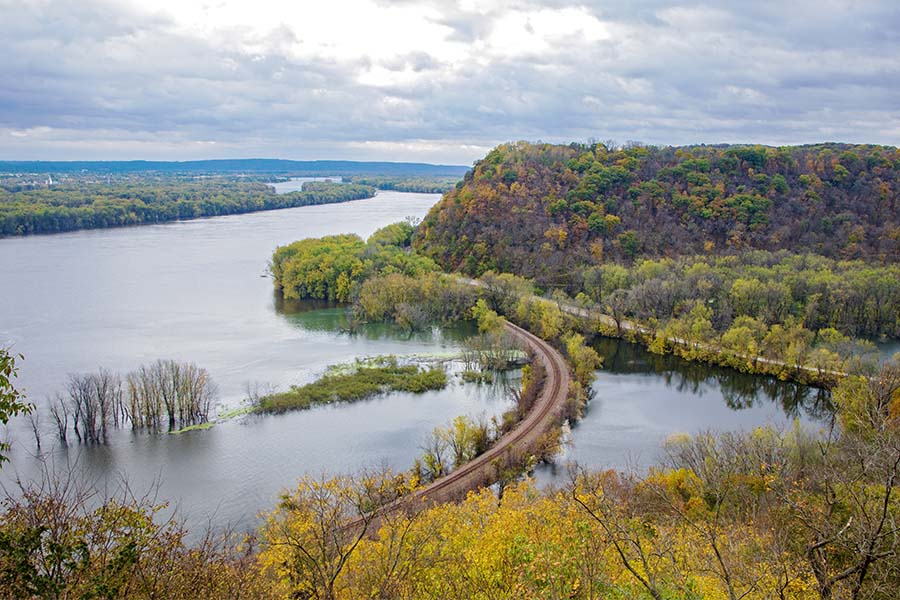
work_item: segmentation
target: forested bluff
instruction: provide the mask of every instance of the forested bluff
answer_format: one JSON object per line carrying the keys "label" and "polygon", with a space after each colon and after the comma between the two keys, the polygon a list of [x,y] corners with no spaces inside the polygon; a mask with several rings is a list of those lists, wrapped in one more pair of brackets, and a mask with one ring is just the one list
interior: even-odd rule
{"label": "forested bluff", "polygon": [[[445,269],[477,276],[489,271],[509,272],[532,279],[539,289],[622,319],[632,319],[657,332],[657,347],[670,346],[664,340],[675,338],[751,355],[780,354],[779,360],[807,362],[815,345],[833,343],[830,356],[866,353],[864,347],[847,347],[845,338],[900,337],[900,151],[893,147],[833,144],[788,147],[734,146],[653,147],[638,145],[555,145],[520,142],[498,146],[483,159],[429,213],[417,230],[413,247]],[[673,349],[694,359],[705,353]]]}
{"label": "forested bluff", "polygon": [[892,147],[834,144],[779,147],[753,146],[700,146],[674,147],[534,144],[521,142],[497,146],[434,208],[424,222],[417,247],[449,269],[477,275],[487,270],[510,271],[537,280],[537,284],[576,286],[583,267],[607,261],[692,255],[735,255],[754,249],[818,254],[833,259],[896,263],[900,258],[900,151]]}

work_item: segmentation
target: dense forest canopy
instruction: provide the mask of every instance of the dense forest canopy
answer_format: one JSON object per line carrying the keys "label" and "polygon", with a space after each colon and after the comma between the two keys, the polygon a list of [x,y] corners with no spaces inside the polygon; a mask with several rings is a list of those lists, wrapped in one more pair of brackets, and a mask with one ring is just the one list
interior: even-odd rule
{"label": "dense forest canopy", "polygon": [[836,259],[861,259],[890,263],[900,261],[900,151],[894,147],[834,144],[785,147],[747,146],[654,147],[638,145],[556,145],[519,142],[494,148],[430,213],[420,228],[417,247],[447,268],[478,275],[488,270],[513,272],[536,279],[542,286],[565,285],[571,292],[580,286],[573,278],[584,268],[607,261],[696,254],[723,255],[758,249],[809,252]]}
{"label": "dense forest canopy", "polygon": [[665,319],[686,313],[699,304],[708,308],[713,329],[722,330],[740,316],[751,317],[766,325],[795,321],[813,330],[832,328],[857,337],[900,336],[900,264],[875,265],[860,261],[838,261],[815,255],[755,250],[736,256],[696,256],[642,260],[632,265],[608,263],[584,269],[580,284],[589,300],[638,320]]}
{"label": "dense forest canopy", "polygon": [[410,245],[414,229],[408,221],[390,225],[378,230],[365,242],[356,234],[347,234],[305,239],[277,248],[273,255],[270,265],[276,288],[288,299],[314,299],[347,302],[351,300],[362,281],[376,275],[400,274],[415,277],[437,270],[437,266],[429,259],[407,251]]}
{"label": "dense forest canopy", "polygon": [[373,186],[311,182],[305,184],[302,191],[278,195],[272,187],[261,182],[219,178],[128,177],[114,179],[108,182],[75,178],[51,185],[30,186],[11,179],[0,184],[0,236],[59,232],[86,229],[136,225],[202,217],[224,215],[345,201],[372,197],[375,192]]}

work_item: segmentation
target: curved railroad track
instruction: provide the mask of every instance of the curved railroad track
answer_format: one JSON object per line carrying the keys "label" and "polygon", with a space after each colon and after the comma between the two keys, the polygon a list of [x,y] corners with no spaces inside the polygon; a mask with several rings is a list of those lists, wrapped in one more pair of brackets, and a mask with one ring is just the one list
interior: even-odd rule
{"label": "curved railroad track", "polygon": [[[547,342],[524,329],[508,322],[505,327],[532,352],[537,360],[542,361],[546,374],[541,392],[527,416],[518,423],[516,427],[499,438],[490,449],[443,477],[385,506],[378,513],[377,518],[412,506],[418,502],[437,503],[453,501],[463,498],[467,492],[491,483],[496,476],[497,461],[502,461],[509,455],[530,450],[551,427],[566,402],[569,386],[568,366],[563,356]],[[361,523],[362,519],[356,519],[347,526],[352,527]]]}

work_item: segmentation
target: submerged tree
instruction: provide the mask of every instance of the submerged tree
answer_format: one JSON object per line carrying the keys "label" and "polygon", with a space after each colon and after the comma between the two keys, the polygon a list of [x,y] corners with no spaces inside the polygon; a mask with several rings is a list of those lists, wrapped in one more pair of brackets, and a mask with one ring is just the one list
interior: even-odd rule
{"label": "submerged tree", "polygon": [[109,429],[123,423],[122,385],[120,376],[101,368],[97,373],[77,375],[70,373],[67,388],[69,405],[73,420],[76,437],[81,441],[92,443],[106,443]]}
{"label": "submerged tree", "polygon": [[143,366],[124,377],[103,369],[94,373],[69,375],[65,395],[56,394],[49,402],[49,411],[57,430],[59,441],[66,442],[70,421],[78,442],[93,443],[106,443],[110,429],[131,425],[133,429],[159,429],[165,421],[169,430],[202,423],[208,420],[217,389],[208,372],[193,363],[185,363],[172,360],[159,360],[148,366]]}
{"label": "submerged tree", "polygon": [[133,428],[158,428],[164,418],[170,430],[205,422],[209,419],[212,403],[217,394],[217,387],[211,379],[207,371],[193,363],[184,363],[171,360],[159,360],[151,365],[141,367],[126,377],[128,391],[127,412]]}

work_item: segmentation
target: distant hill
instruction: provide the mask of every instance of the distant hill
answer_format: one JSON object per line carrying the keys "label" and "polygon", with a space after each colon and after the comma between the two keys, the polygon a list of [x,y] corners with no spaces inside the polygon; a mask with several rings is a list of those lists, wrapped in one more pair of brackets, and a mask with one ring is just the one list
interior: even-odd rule
{"label": "distant hill", "polygon": [[417,247],[446,268],[476,275],[489,269],[514,272],[546,282],[568,281],[584,268],[611,260],[628,262],[645,257],[737,254],[753,249],[811,252],[838,259],[860,259],[892,263],[900,262],[900,150],[889,146],[830,144],[778,147],[754,146],[629,147],[612,149],[601,144],[550,145],[521,142],[501,145],[484,157],[430,212],[418,230]]}
{"label": "distant hill", "polygon": [[301,176],[322,176],[326,175],[347,176],[356,175],[406,177],[461,177],[470,167],[455,165],[437,165],[422,163],[384,162],[367,162],[328,160],[302,161],[275,159],[222,159],[221,160],[167,161],[0,161],[0,173],[78,173],[84,171],[94,173],[218,173],[279,174]]}

